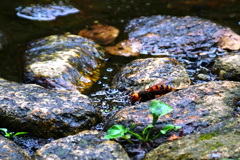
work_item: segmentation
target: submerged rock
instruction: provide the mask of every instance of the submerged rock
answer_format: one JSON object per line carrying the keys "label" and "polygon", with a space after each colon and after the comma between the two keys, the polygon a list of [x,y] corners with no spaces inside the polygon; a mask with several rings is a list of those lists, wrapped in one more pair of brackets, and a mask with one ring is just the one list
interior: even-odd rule
{"label": "submerged rock", "polygon": [[225,159],[223,158],[232,159],[238,159],[240,156],[240,135],[239,137],[240,129],[239,125],[240,119],[238,118],[234,118],[230,120],[224,121],[215,127],[211,130],[208,130],[204,133],[199,133],[187,136],[180,139],[176,141],[172,141],[161,145],[147,154],[144,160],[156,160],[158,159],[165,160],[173,159],[171,160],[180,159]]}
{"label": "submerged rock", "polygon": [[19,84],[14,82],[10,82],[0,78],[0,123],[1,127],[5,127],[14,131],[26,131],[33,135],[45,138],[53,137],[56,138],[66,136],[71,134],[75,134],[83,130],[90,128],[101,119],[101,115],[92,105],[88,97],[77,92],[56,91],[52,90],[46,89],[40,86],[32,84]]}
{"label": "submerged rock", "polygon": [[[210,128],[214,125],[224,120],[226,120],[237,114],[236,109],[234,107],[239,100],[240,94],[240,82],[225,81],[221,82],[212,82],[194,85],[184,89],[177,91],[172,92],[164,96],[156,99],[164,102],[169,105],[173,107],[174,110],[170,114],[160,117],[156,125],[156,129],[158,130],[168,123],[171,123],[175,125],[179,125],[183,127],[183,134],[186,135],[201,131],[206,128]],[[137,105],[125,108],[115,114],[115,116],[109,122],[105,124],[105,128],[107,129],[115,124],[120,124],[130,128],[131,124],[134,123],[135,125],[134,132],[141,133],[143,128],[152,123],[152,116],[149,110],[149,102],[145,102]]]}
{"label": "submerged rock", "polygon": [[127,32],[129,38],[121,42],[115,46],[107,48],[108,52],[115,55],[130,56],[136,56],[140,54],[157,55],[171,55],[184,54],[189,55],[193,54],[202,55],[206,55],[211,57],[219,53],[219,49],[223,49],[238,50],[240,47],[240,39],[238,35],[229,29],[216,24],[210,21],[199,18],[191,17],[190,16],[182,17],[160,16],[141,17],[131,20],[127,26],[125,32]]}
{"label": "submerged rock", "polygon": [[21,148],[12,141],[0,135],[0,159],[3,160],[30,160],[30,156]]}
{"label": "submerged rock", "polygon": [[43,4],[31,4],[31,6],[23,7],[21,6],[16,9],[18,12],[17,11],[17,16],[27,19],[33,20],[44,21],[49,21],[54,20],[59,16],[63,16],[79,12],[79,10],[71,5],[67,4],[65,4],[61,1],[57,2],[59,3],[53,2],[50,4],[45,5]]}
{"label": "submerged rock", "polygon": [[126,65],[114,76],[113,81],[112,83],[115,88],[124,88],[136,92],[147,89],[148,88],[154,85],[161,83],[171,85],[171,87],[178,89],[187,88],[190,84],[190,80],[188,75],[185,69],[177,60],[168,58],[148,58],[144,59],[138,59],[131,62]]}
{"label": "submerged rock", "polygon": [[220,79],[225,80],[233,80],[240,81],[240,53],[235,54],[227,55],[226,56],[216,59],[215,64],[213,66],[213,72],[214,72],[219,75]]}
{"label": "submerged rock", "polygon": [[96,131],[84,131],[72,136],[70,136],[56,140],[44,146],[36,152],[34,159],[38,160],[45,159],[107,159],[105,160],[110,159],[119,160],[123,159],[126,160],[130,159],[125,151],[121,146],[121,145],[113,141],[106,140],[102,137],[106,134],[105,133]]}
{"label": "submerged rock", "polygon": [[88,38],[93,40],[97,43],[101,45],[107,45],[113,42],[117,37],[119,33],[119,30],[116,28],[112,26],[104,25],[100,24],[96,24],[91,26],[87,29],[84,29],[79,32],[79,34],[80,36]]}
{"label": "submerged rock", "polygon": [[45,87],[63,90],[77,90],[82,92],[89,88],[99,77],[100,73],[100,68],[105,62],[104,58],[104,54],[101,50],[100,46],[96,45],[93,41],[87,39],[80,36],[72,35],[55,35],[43,38],[30,43],[26,52],[25,59],[25,83],[35,83]]}

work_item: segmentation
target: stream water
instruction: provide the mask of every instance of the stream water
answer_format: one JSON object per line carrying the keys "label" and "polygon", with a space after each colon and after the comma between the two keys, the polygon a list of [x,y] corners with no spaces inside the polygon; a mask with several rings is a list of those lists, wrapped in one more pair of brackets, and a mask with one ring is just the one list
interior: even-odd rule
{"label": "stream water", "polygon": [[[97,22],[117,27],[120,31],[120,34],[115,43],[127,38],[123,31],[126,24],[129,20],[142,16],[159,15],[185,16],[187,15],[200,17],[211,20],[225,27],[228,27],[240,35],[240,1],[232,0],[197,0],[193,1],[185,0],[157,0],[85,0],[72,0],[66,1],[79,10],[78,13],[58,17],[54,20],[50,21],[41,21],[25,19],[17,16],[17,8],[29,6],[37,2],[33,0],[25,0],[19,1],[15,0],[7,1],[0,0],[0,31],[2,31],[4,40],[3,48],[0,52],[0,77],[13,81],[22,82],[23,77],[24,53],[26,46],[30,41],[46,36],[57,34],[63,34],[68,32],[76,35],[80,30]],[[129,58],[124,57],[110,56],[106,65],[101,71],[101,77],[86,94],[93,99],[94,105],[100,108],[104,115],[107,115],[124,107],[124,103],[128,103],[126,99],[128,97],[122,92],[115,89],[111,89],[111,80],[115,73],[125,64],[136,58],[131,57]],[[26,135],[25,139],[30,139],[26,141],[18,137],[16,140],[21,146],[25,146],[31,154],[42,145],[50,141],[36,138],[30,138]],[[51,2],[50,0],[42,0],[41,4],[47,4]],[[94,128],[100,130],[101,130],[101,125]]]}

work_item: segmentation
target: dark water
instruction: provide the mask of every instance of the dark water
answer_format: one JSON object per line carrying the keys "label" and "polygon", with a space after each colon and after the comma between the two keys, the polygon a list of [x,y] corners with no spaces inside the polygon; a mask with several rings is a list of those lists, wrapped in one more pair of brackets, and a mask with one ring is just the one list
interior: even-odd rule
{"label": "dark water", "polygon": [[[240,34],[240,1],[234,0],[196,0],[192,1],[188,0],[119,0],[72,0],[68,2],[81,11],[78,13],[60,17],[53,21],[35,21],[22,18],[17,16],[16,8],[23,6],[29,6],[37,3],[37,1],[29,0],[13,0],[9,1],[5,0],[0,0],[0,29],[5,35],[4,40],[5,42],[2,50],[0,50],[0,77],[13,81],[22,82],[22,74],[24,63],[24,58],[23,58],[27,43],[38,38],[55,34],[62,34],[69,32],[73,34],[77,34],[82,29],[93,24],[96,20],[100,23],[114,26],[120,29],[120,34],[115,43],[123,40],[126,36],[123,31],[125,24],[130,20],[141,16],[160,15],[185,16],[187,15],[194,16],[211,20],[226,27],[229,27],[237,33]],[[111,80],[114,75],[121,67],[135,58],[129,58],[112,56],[109,59],[106,66],[101,70],[101,78],[91,89],[88,93],[89,96],[93,98],[96,106],[100,107],[103,112],[107,115],[110,110],[117,110],[123,107],[127,97],[117,90],[109,89],[111,85]],[[48,0],[42,0],[41,3],[46,4],[53,2]],[[122,98],[111,99],[111,95],[117,95]]]}

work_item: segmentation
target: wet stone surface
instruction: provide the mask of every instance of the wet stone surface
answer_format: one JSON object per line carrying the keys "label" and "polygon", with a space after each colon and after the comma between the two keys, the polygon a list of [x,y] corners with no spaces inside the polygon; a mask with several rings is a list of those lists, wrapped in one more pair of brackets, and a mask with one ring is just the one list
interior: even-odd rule
{"label": "wet stone surface", "polygon": [[5,160],[11,160],[15,159],[20,160],[30,160],[30,157],[25,151],[12,141],[0,135],[0,159]]}
{"label": "wet stone surface", "polygon": [[[229,50],[238,50],[240,46],[240,41],[239,36],[228,28],[225,28],[208,20],[189,16],[183,17],[161,16],[142,17],[131,20],[124,30],[128,35],[128,39],[121,42],[114,46],[106,48],[108,52],[115,55],[130,56],[148,55],[155,56],[164,56],[177,59],[179,62],[185,66],[194,84],[206,81],[216,80],[217,78],[209,69],[213,62],[214,58],[227,54]],[[208,77],[203,79],[198,77],[198,74],[210,75]]]}
{"label": "wet stone surface", "polygon": [[51,137],[56,138],[66,136],[71,134],[75,134],[83,130],[91,128],[95,124],[101,120],[101,115],[92,105],[88,97],[77,92],[63,91],[57,91],[46,89],[40,86],[32,84],[20,84],[13,82],[9,82],[0,78],[0,92],[1,90],[0,99],[0,122],[1,126],[10,129],[14,131],[26,131],[33,135],[40,137],[47,138]]}
{"label": "wet stone surface", "polygon": [[67,16],[65,15],[76,13],[80,11],[78,9],[73,7],[72,5],[66,4],[66,2],[59,1],[57,4],[57,2],[53,2],[50,4],[32,4],[31,6],[23,7],[21,6],[15,9],[19,12],[17,12],[17,16],[27,19],[31,20],[46,21],[50,21],[54,20],[59,16]]}
{"label": "wet stone surface", "polygon": [[[153,131],[153,133],[157,132],[161,129],[167,124],[171,124],[183,126],[181,130],[177,132],[171,132],[167,134],[160,137],[147,145],[142,144],[140,149],[136,146],[128,144],[123,143],[125,149],[131,154],[136,154],[132,157],[145,157],[141,155],[146,153],[152,149],[166,142],[171,135],[174,134],[181,137],[182,136],[190,135],[196,133],[204,133],[206,129],[213,130],[217,124],[229,119],[233,117],[237,117],[239,114],[238,107],[240,92],[240,82],[226,81],[220,82],[211,82],[194,85],[184,89],[177,91],[172,92],[161,97],[157,99],[173,107],[173,111],[165,116],[159,118]],[[120,124],[126,127],[131,128],[132,123],[136,124],[132,130],[137,133],[141,134],[142,130],[148,125],[152,123],[152,116],[149,110],[149,105],[151,101],[147,101],[133,106],[127,107],[119,111],[112,117],[108,117],[109,121],[106,121],[104,125],[104,130],[106,130],[115,124]],[[136,143],[140,143],[138,140]],[[136,148],[134,152],[134,147]]]}
{"label": "wet stone surface", "polygon": [[229,120],[223,121],[210,129],[210,130],[206,129],[203,133],[199,133],[182,137],[181,139],[163,144],[158,147],[150,152],[145,156],[144,160],[152,160],[161,159],[165,160],[172,159],[200,159],[198,158],[205,159],[225,159],[223,158],[232,159],[238,159],[240,155],[240,125],[239,127],[240,119],[238,118],[234,118]]}
{"label": "wet stone surface", "polygon": [[175,59],[165,58],[148,58],[144,59],[138,59],[133,61],[122,67],[120,71],[114,76],[113,81],[112,83],[115,88],[118,88],[130,90],[133,92],[137,92],[148,88],[159,83],[171,85],[171,87],[178,89],[186,88],[186,87],[190,86],[190,80],[187,72],[183,66]]}
{"label": "wet stone surface", "polygon": [[[171,123],[177,125],[183,126],[183,134],[186,135],[191,134],[195,132],[201,132],[205,128],[209,128],[213,125],[222,121],[230,118],[237,115],[237,113],[234,107],[239,100],[240,90],[240,82],[226,81],[220,82],[210,82],[201,84],[193,85],[185,89],[179,91],[175,91],[157,99],[173,107],[174,111],[169,114],[160,118],[159,119],[156,125],[157,128],[161,128],[167,123]],[[129,107],[125,108],[118,112],[116,114],[109,122],[105,124],[105,128],[109,128],[111,126],[115,124],[121,124],[125,126],[130,127],[132,123],[134,123],[136,132],[140,133],[144,127],[151,123],[152,119],[152,116],[149,111],[149,105],[150,101]]]}
{"label": "wet stone surface", "polygon": [[126,160],[130,159],[125,151],[120,144],[117,143],[113,141],[106,140],[102,137],[106,134],[104,132],[92,131],[84,131],[74,135],[59,139],[52,142],[44,146],[36,152],[36,153],[33,159],[39,160],[44,159],[114,159],[119,160],[123,159]]}
{"label": "wet stone surface", "polygon": [[223,57],[216,59],[216,60],[212,68],[213,72],[215,72],[219,76],[221,80],[234,80],[239,81],[240,79],[240,54],[239,52],[234,54],[228,55],[227,55]]}
{"label": "wet stone surface", "polygon": [[101,67],[105,61],[104,57],[105,55],[102,51],[100,46],[99,46],[92,41],[77,35],[53,35],[48,37],[42,38],[30,43],[26,52],[25,57],[25,72],[24,74],[26,83],[35,83],[43,86],[49,88],[53,88],[59,90],[77,90],[82,92],[89,88],[99,77],[99,71]]}

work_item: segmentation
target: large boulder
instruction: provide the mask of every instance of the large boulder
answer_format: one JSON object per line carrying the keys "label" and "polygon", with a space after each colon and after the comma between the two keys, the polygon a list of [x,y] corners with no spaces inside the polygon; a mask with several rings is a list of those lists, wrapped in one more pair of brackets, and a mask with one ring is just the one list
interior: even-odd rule
{"label": "large boulder", "polygon": [[[201,132],[203,128],[208,128],[222,121],[222,120],[226,120],[237,114],[236,106],[239,102],[240,92],[240,82],[223,81],[221,82],[210,82],[201,84],[193,85],[187,88],[177,91],[172,92],[164,96],[156,99],[164,102],[173,107],[173,112],[160,118],[156,124],[156,129],[158,130],[163,127],[166,123],[171,123],[177,125],[183,126],[183,134],[186,135],[191,134],[195,132]],[[123,125],[130,128],[133,122],[135,125],[134,131],[140,133],[143,129],[145,127],[152,122],[152,116],[149,110],[149,105],[150,101],[133,106],[127,107],[117,112],[111,120],[104,125],[106,129],[110,127],[115,124],[119,124]]]}
{"label": "large boulder", "polygon": [[100,47],[92,41],[77,35],[52,35],[35,41],[30,43],[26,52],[25,57],[25,70],[24,74],[26,83],[35,83],[43,86],[49,88],[64,90],[78,90],[82,92],[89,88],[99,77],[100,73],[100,67],[104,64],[105,60],[104,58],[105,56]]}
{"label": "large boulder", "polygon": [[101,119],[101,115],[99,113],[92,105],[88,97],[77,92],[63,91],[57,91],[46,89],[40,86],[33,84],[19,84],[14,82],[10,82],[0,78],[0,126],[8,128],[14,131],[26,131],[33,135],[46,138],[52,137],[56,138],[66,136],[70,134],[75,134],[83,130],[88,129],[91,127]]}
{"label": "large boulder", "polygon": [[187,54],[185,55],[195,54],[211,56],[218,54],[219,49],[239,50],[240,46],[240,36],[238,35],[228,28],[225,28],[212,22],[211,21],[199,18],[187,16],[183,17],[178,17],[166,16],[156,15],[158,16],[143,17],[137,18],[130,21],[125,30],[128,34],[128,39],[121,42],[115,46],[106,48],[112,54],[127,56],[136,56],[140,54],[159,55],[166,55]]}
{"label": "large boulder", "polygon": [[92,131],[83,131],[78,134],[59,139],[47,144],[37,151],[33,159],[39,160],[50,159],[107,159],[122,160],[122,159],[126,160],[130,159],[125,151],[121,146],[121,145],[113,141],[110,141],[103,138],[103,137],[105,133],[104,132]]}
{"label": "large boulder", "polygon": [[30,160],[30,156],[21,148],[12,141],[0,135],[0,159],[3,160]]}

